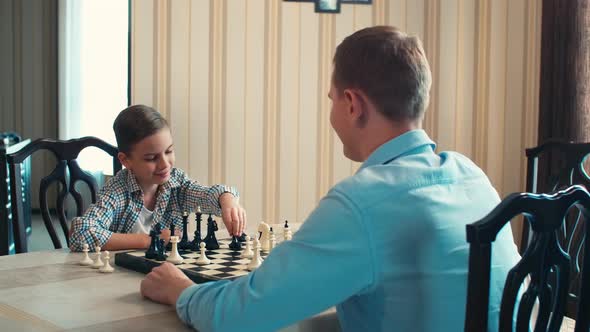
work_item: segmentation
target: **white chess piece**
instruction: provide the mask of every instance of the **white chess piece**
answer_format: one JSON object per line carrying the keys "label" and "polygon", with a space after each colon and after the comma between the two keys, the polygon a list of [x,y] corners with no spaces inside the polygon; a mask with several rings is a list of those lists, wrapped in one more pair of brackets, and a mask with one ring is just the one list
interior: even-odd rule
{"label": "white chess piece", "polygon": [[84,256],[82,260],[80,261],[79,262],[80,265],[89,266],[93,264],[93,262],[90,258],[88,254],[89,250],[89,248],[88,244],[84,243],[83,246],[83,250]]}
{"label": "white chess piece", "polygon": [[273,231],[270,232],[269,247],[269,251],[271,251],[276,245],[276,240],[275,235]]}
{"label": "white chess piece", "polygon": [[251,240],[250,236],[247,235],[246,238],[246,246],[244,250],[242,251],[241,256],[243,258],[249,258],[253,257],[254,254],[251,247],[251,243],[250,240]]}
{"label": "white chess piece", "polygon": [[103,266],[99,268],[99,272],[104,273],[111,273],[115,270],[114,269],[110,264],[110,255],[109,251],[105,251],[104,254],[104,256],[105,262]]}
{"label": "white chess piece", "polygon": [[196,264],[201,265],[205,265],[210,264],[210,260],[207,257],[205,253],[205,244],[206,243],[202,242],[200,244],[200,253],[199,257],[195,262]]}
{"label": "white chess piece", "polygon": [[291,240],[292,238],[292,231],[289,229],[287,229],[285,233],[285,240]]}
{"label": "white chess piece", "polygon": [[97,246],[95,247],[96,255],[95,260],[91,267],[95,269],[98,269],[104,265],[104,264],[101,259],[101,248]]}
{"label": "white chess piece", "polygon": [[261,246],[261,250],[266,251],[270,250],[270,244],[269,239],[270,227],[269,225],[263,222],[261,222],[258,228],[258,232],[261,233],[260,242]]}
{"label": "white chess piece", "polygon": [[250,262],[247,266],[247,270],[251,271],[257,268],[261,265],[263,260],[261,256],[260,255],[260,242],[256,238],[254,241],[254,254]]}
{"label": "white chess piece", "polygon": [[183,258],[179,253],[178,251],[178,247],[177,245],[179,241],[179,237],[177,236],[171,236],[170,238],[170,242],[172,245],[171,252],[167,259],[166,258],[167,261],[177,265],[182,263],[184,259]]}

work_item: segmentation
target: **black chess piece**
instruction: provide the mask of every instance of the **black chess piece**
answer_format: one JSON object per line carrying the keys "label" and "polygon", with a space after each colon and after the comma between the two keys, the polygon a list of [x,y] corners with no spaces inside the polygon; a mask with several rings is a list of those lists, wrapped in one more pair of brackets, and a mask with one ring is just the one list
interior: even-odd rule
{"label": "black chess piece", "polygon": [[232,236],[232,240],[230,244],[229,243],[229,248],[233,250],[240,250],[242,249],[242,245],[241,244],[238,240],[238,237],[236,236]]}
{"label": "black chess piece", "polygon": [[246,235],[247,237],[246,233],[242,233],[238,238],[237,236],[237,240],[240,242],[246,242]]}
{"label": "black chess piece", "polygon": [[178,244],[178,249],[181,250],[188,250],[191,248],[191,244],[188,238],[188,212],[184,211],[182,218],[182,222],[183,230],[182,237],[179,243]]}
{"label": "black chess piece", "polygon": [[157,254],[155,259],[158,261],[165,261],[167,257],[165,247],[165,241],[162,239],[157,240],[158,243]]}
{"label": "black chess piece", "polygon": [[284,228],[287,229],[285,228],[289,228],[288,221],[289,220],[285,220]]}
{"label": "black chess piece", "polygon": [[157,259],[159,255],[160,249],[160,242],[161,244],[159,237],[161,233],[161,228],[160,224],[156,224],[152,230],[150,231],[150,235],[151,239],[150,246],[146,252],[145,257],[149,259]]}
{"label": "black chess piece", "polygon": [[[170,227],[170,236],[174,236],[175,232],[175,225],[173,221],[172,220]],[[166,247],[167,252],[172,250],[172,243],[169,241]]]}
{"label": "black chess piece", "polygon": [[195,251],[197,251],[201,248],[199,246],[202,241],[203,241],[201,237],[201,228],[202,214],[200,208],[198,208],[196,214],[196,229],[194,233],[194,237],[191,243],[191,249]]}
{"label": "black chess piece", "polygon": [[219,249],[219,244],[216,238],[215,233],[218,229],[218,227],[216,221],[212,218],[211,214],[210,214],[207,220],[207,234],[204,240],[206,247],[207,250],[212,250]]}

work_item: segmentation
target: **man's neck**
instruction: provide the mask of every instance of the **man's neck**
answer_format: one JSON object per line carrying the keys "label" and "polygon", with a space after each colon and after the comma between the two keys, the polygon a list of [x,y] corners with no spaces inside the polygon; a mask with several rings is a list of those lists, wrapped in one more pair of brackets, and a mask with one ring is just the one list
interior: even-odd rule
{"label": "man's neck", "polygon": [[385,121],[377,121],[367,128],[366,132],[366,136],[364,140],[361,140],[365,143],[360,147],[361,151],[362,161],[364,161],[378,148],[385,143],[410,131],[421,128],[421,121],[405,121],[401,122]]}

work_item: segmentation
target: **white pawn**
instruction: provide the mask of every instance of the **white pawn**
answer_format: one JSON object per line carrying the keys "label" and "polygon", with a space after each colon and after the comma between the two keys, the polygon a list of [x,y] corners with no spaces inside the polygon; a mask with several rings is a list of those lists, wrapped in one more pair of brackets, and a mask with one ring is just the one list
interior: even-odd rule
{"label": "white pawn", "polygon": [[260,243],[258,239],[254,239],[254,254],[250,262],[247,266],[247,270],[251,271],[257,268],[261,265],[263,260],[260,255]]}
{"label": "white pawn", "polygon": [[285,240],[287,240],[287,241],[292,239],[292,232],[289,228],[287,231],[286,229],[285,236]]}
{"label": "white pawn", "polygon": [[250,240],[251,240],[250,236],[247,235],[246,238],[246,246],[244,250],[242,251],[241,256],[243,258],[249,258],[253,257],[254,254],[251,247],[251,243]]}
{"label": "white pawn", "polygon": [[201,265],[205,265],[210,264],[210,260],[207,257],[205,253],[205,244],[206,243],[202,242],[200,244],[200,254],[199,258],[195,261],[196,264]]}
{"label": "white pawn", "polygon": [[166,260],[172,263],[177,265],[182,263],[184,259],[183,258],[179,253],[177,244],[179,241],[179,237],[177,236],[171,236],[170,239],[170,243],[172,244],[171,253]]}
{"label": "white pawn", "polygon": [[110,255],[109,251],[105,251],[104,254],[104,256],[105,262],[103,266],[99,268],[99,272],[104,273],[111,273],[115,270],[114,269],[110,264]]}
{"label": "white pawn", "polygon": [[275,235],[273,231],[270,232],[269,247],[269,251],[271,251],[276,245],[276,240]]}
{"label": "white pawn", "polygon": [[97,246],[96,248],[95,246],[96,256],[94,263],[90,266],[93,267],[91,268],[98,269],[104,265],[104,264],[101,259],[101,248]]}
{"label": "white pawn", "polygon": [[89,248],[88,244],[84,243],[83,246],[84,257],[83,258],[79,263],[80,265],[89,266],[93,264],[93,262],[90,258],[88,254],[89,250]]}

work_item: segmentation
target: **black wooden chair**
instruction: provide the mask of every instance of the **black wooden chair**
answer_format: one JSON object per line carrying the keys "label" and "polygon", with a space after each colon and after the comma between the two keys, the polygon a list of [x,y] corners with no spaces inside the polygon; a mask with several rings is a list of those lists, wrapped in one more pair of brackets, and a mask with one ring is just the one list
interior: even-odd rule
{"label": "black wooden chair", "polygon": [[[13,231],[13,223],[11,210],[10,187],[10,181],[8,177],[8,167],[6,159],[6,155],[19,149],[30,142],[28,139],[23,141],[19,135],[15,133],[10,132],[6,133],[0,133],[0,255],[15,254]],[[30,183],[30,162],[25,162],[21,170],[21,178],[22,190],[25,195],[21,196],[23,202],[23,206],[30,207],[30,195],[28,195]],[[25,214],[23,219],[25,227],[31,227],[31,218],[30,214]]]}
{"label": "black wooden chair", "polygon": [[19,177],[15,175],[20,173],[21,166],[24,161],[38,151],[43,150],[49,150],[57,159],[57,164],[51,173],[40,180],[39,191],[39,205],[44,223],[48,231],[54,246],[57,250],[63,247],[54,229],[48,201],[48,192],[51,185],[56,182],[59,184],[59,191],[56,198],[55,209],[68,246],[69,246],[69,232],[64,204],[67,196],[71,194],[76,205],[76,216],[82,215],[84,203],[82,194],[76,188],[76,183],[80,181],[86,183],[90,191],[92,203],[96,202],[96,194],[98,190],[97,180],[89,173],[83,170],[78,165],[77,158],[82,150],[89,147],[94,147],[104,151],[112,158],[113,174],[119,171],[122,167],[117,157],[117,148],[95,137],[85,137],[65,141],[49,139],[38,139],[26,145],[19,150],[6,156],[9,167],[9,176],[15,190],[11,190],[11,196],[13,204],[11,209],[13,218],[15,246],[16,253],[22,253],[28,250],[23,220],[24,210],[18,199],[22,194]]}
{"label": "black wooden chair", "polygon": [[[516,309],[516,331],[529,331],[531,318],[535,320],[535,331],[559,331],[565,314],[569,290],[571,258],[558,240],[558,230],[571,209],[578,209],[586,218],[590,212],[590,194],[581,186],[573,186],[565,190],[552,194],[515,193],[507,197],[490,213],[484,218],[472,224],[466,226],[467,240],[470,244],[468,284],[465,331],[487,331],[490,281],[490,271],[492,243],[500,230],[516,216],[523,215],[530,225],[532,237],[518,264],[511,269],[506,279],[500,306],[500,331],[512,331],[514,314]],[[578,297],[577,306],[576,332],[588,331],[590,326],[590,257],[587,246],[581,268],[581,290]],[[519,305],[515,308],[520,289],[526,277],[530,275],[530,284],[523,293]],[[537,319],[531,316],[536,299],[539,303]],[[589,234],[590,228],[585,225],[580,225],[585,235]]]}
{"label": "black wooden chair", "polygon": [[[575,143],[556,140],[550,140],[534,148],[526,149],[527,167],[526,191],[532,193],[551,193],[575,185],[581,185],[590,190],[590,178],[586,169],[586,160],[590,154],[590,143]],[[584,218],[579,210],[573,210],[564,220],[562,226],[557,230],[558,240],[561,246],[571,257],[571,265],[570,276],[571,280],[566,311],[566,316],[576,319],[576,311],[577,297],[581,290],[580,277],[580,267],[584,258],[583,249],[585,238],[582,232],[583,227],[580,226]],[[520,247],[521,255],[528,246],[531,237],[529,224],[524,223]]]}

